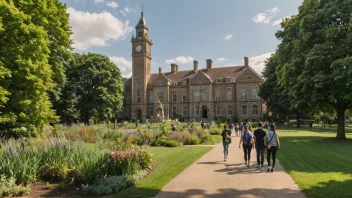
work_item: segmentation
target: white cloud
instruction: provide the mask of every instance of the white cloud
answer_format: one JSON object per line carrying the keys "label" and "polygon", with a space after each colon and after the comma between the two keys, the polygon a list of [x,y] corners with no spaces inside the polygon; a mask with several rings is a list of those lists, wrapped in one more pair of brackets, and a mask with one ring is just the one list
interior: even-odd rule
{"label": "white cloud", "polygon": [[126,6],[121,10],[120,9],[120,13],[124,16],[125,16],[129,13],[135,13],[138,11],[133,9],[129,6],[130,5]]}
{"label": "white cloud", "polygon": [[224,40],[227,41],[231,39],[233,35],[228,35],[224,37]]}
{"label": "white cloud", "polygon": [[121,21],[110,13],[109,12],[93,13],[78,11],[73,8],[68,8],[67,11],[70,15],[70,24],[72,28],[73,33],[71,37],[74,42],[73,47],[79,50],[85,50],[92,46],[107,46],[109,41],[114,41],[123,39],[134,29],[129,26],[129,21],[123,22]]}
{"label": "white cloud", "polygon": [[194,58],[189,56],[180,56],[178,57],[174,58],[176,59],[171,59],[164,61],[169,64],[173,63],[180,64],[184,64],[193,62]]}
{"label": "white cloud", "polygon": [[132,73],[132,61],[129,61],[122,57],[109,57],[112,62],[115,63],[120,70],[123,77],[130,77]]}
{"label": "white cloud", "polygon": [[218,59],[217,57],[217,62],[221,62],[226,61],[229,59],[220,57]]}
{"label": "white cloud", "polygon": [[268,10],[267,10],[264,12],[257,13],[253,18],[252,20],[256,23],[270,24],[270,23],[272,19],[276,14],[277,13],[281,10],[280,9],[276,7],[273,8]]}
{"label": "white cloud", "polygon": [[116,8],[119,7],[117,3],[113,1],[109,1],[111,2],[107,2],[106,5],[112,8]]}
{"label": "white cloud", "polygon": [[253,21],[256,23],[262,23],[266,24],[270,23],[271,17],[269,16],[265,13],[258,13],[257,15],[253,17]]}
{"label": "white cloud", "polygon": [[104,3],[104,0],[94,0],[95,4]]}
{"label": "white cloud", "polygon": [[262,75],[262,73],[264,69],[264,65],[266,60],[271,56],[272,52],[268,53],[267,53],[260,55],[252,57],[249,58],[249,65],[260,75]]}
{"label": "white cloud", "polygon": [[276,20],[272,22],[272,26],[275,26],[280,25],[283,20],[290,17],[291,16],[286,16],[288,17],[284,17],[280,19]]}
{"label": "white cloud", "polygon": [[271,15],[275,14],[280,11],[280,9],[276,7],[275,7],[271,9],[266,11],[268,13],[273,14]]}

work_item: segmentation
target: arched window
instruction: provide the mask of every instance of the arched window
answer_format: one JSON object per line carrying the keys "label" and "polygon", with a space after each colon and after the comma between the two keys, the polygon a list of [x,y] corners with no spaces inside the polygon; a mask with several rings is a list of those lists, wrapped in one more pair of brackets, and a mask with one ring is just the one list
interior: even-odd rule
{"label": "arched window", "polygon": [[253,113],[253,115],[258,115],[259,113],[258,109],[258,105],[254,104],[252,107]]}

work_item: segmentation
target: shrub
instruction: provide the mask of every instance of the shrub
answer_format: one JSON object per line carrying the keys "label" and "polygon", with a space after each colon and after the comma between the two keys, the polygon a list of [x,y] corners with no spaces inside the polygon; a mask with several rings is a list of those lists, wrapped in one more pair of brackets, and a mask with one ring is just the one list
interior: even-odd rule
{"label": "shrub", "polygon": [[222,129],[218,127],[214,126],[209,129],[211,130],[209,130],[211,135],[221,135],[222,133]]}
{"label": "shrub", "polygon": [[0,175],[0,197],[21,196],[29,193],[30,189],[27,185],[27,187],[19,186],[16,185],[16,180],[12,177],[8,178],[7,179],[5,175]]}
{"label": "shrub", "polygon": [[179,146],[179,142],[175,140],[168,140],[165,145],[165,147],[178,147]]}
{"label": "shrub", "polygon": [[193,135],[191,135],[187,137],[184,142],[184,145],[196,145],[200,144],[200,140],[197,136]]}
{"label": "shrub", "polygon": [[201,140],[201,143],[208,144],[212,144],[213,142],[211,135],[207,134],[203,136]]}

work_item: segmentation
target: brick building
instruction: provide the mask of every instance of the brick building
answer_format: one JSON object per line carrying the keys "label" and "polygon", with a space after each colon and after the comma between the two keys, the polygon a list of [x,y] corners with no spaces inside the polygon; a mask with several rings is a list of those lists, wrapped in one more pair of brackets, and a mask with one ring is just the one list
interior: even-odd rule
{"label": "brick building", "polygon": [[149,30],[142,11],[141,17],[136,27],[136,36],[132,36],[132,77],[125,81],[124,106],[122,114],[125,118],[137,119],[143,122],[147,119],[155,121],[161,121],[164,119],[170,119],[175,116],[181,116],[188,120],[197,120],[206,119],[210,121],[218,117],[231,118],[238,115],[239,119],[247,119],[254,121],[261,119],[265,110],[265,106],[262,99],[258,97],[257,92],[258,85],[264,80],[249,66],[249,61],[247,57],[244,57],[244,66],[221,67],[213,68],[211,59],[207,59],[204,67],[200,69],[198,63],[195,59],[192,70],[187,70],[179,71],[177,64],[171,64],[171,71],[163,71],[160,67],[158,73],[151,74],[151,64],[152,54],[151,47],[153,44],[149,36]]}

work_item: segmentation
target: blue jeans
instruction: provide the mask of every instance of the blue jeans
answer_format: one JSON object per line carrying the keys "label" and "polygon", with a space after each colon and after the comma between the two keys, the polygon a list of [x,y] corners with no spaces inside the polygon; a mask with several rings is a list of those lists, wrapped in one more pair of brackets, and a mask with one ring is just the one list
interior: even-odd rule
{"label": "blue jeans", "polygon": [[223,142],[223,148],[224,156],[227,157],[228,155],[228,151],[229,143],[225,142]]}

